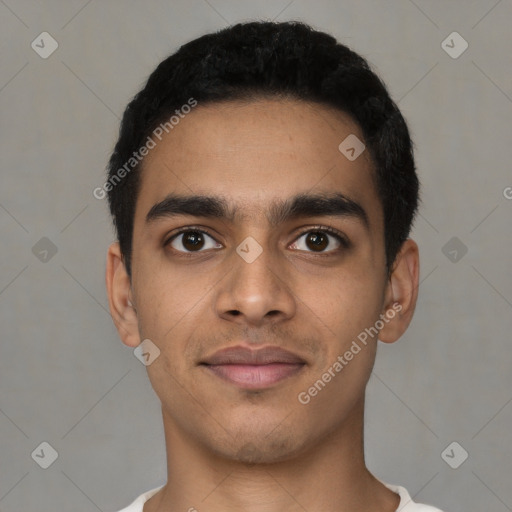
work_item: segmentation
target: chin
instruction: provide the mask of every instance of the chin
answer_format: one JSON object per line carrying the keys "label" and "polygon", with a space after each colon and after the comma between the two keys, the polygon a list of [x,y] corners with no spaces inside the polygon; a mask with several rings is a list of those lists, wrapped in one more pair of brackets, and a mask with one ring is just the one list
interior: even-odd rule
{"label": "chin", "polygon": [[220,457],[247,465],[262,464],[272,464],[285,461],[293,458],[304,449],[304,444],[298,441],[290,431],[285,432],[276,428],[272,433],[272,429],[267,428],[263,431],[258,433],[252,429],[244,434],[239,433],[231,439],[229,443],[223,447],[217,446],[214,449]]}

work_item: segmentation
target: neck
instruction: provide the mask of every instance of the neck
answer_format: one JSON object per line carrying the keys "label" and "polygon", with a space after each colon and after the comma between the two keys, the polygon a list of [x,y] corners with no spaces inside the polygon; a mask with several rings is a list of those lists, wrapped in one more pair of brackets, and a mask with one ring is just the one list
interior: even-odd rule
{"label": "neck", "polygon": [[167,451],[168,483],[144,505],[144,512],[204,511],[213,512],[227,512],[243,510],[247,512],[294,512],[335,510],[339,512],[367,512],[375,509],[384,512],[396,512],[400,498],[376,479],[366,468],[364,460],[363,432],[364,398],[356,407],[340,428],[319,439],[294,456],[280,462],[252,464],[226,458],[207,449],[180,429],[172,419],[162,409]]}

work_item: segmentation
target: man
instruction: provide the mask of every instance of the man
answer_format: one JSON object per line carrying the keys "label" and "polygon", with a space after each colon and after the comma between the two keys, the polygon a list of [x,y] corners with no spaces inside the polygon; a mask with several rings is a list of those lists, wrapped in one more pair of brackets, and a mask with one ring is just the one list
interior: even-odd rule
{"label": "man", "polygon": [[159,65],[125,111],[118,141],[109,164],[109,177],[104,186],[119,239],[108,249],[106,278],[111,314],[124,344],[141,349],[151,383],[161,402],[166,442],[168,482],[140,496],[122,512],[206,511],[243,511],[431,512],[439,510],[413,501],[405,488],[381,482],[370,473],[364,462],[363,427],[365,388],[373,367],[378,339],[389,344],[401,337],[411,321],[417,299],[419,267],[418,246],[408,237],[418,204],[418,182],[407,125],[379,79],[369,68],[366,61],[330,36],[300,23],[255,22],[240,24],[189,42]]}

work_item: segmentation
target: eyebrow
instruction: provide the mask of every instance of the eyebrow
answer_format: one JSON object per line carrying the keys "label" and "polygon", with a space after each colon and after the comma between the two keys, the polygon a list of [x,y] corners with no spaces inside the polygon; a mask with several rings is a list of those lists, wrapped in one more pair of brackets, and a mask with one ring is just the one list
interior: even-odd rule
{"label": "eyebrow", "polygon": [[[279,199],[272,201],[266,214],[269,225],[275,226],[290,220],[301,218],[319,216],[330,216],[344,218],[356,218],[369,230],[369,222],[367,213],[360,204],[340,193],[324,193],[320,194],[299,194],[285,200]],[[160,219],[184,215],[224,220],[232,223],[245,217],[242,206],[232,206],[223,196],[199,195],[180,195],[171,193],[161,201],[153,205],[146,216],[145,223],[149,224]]]}

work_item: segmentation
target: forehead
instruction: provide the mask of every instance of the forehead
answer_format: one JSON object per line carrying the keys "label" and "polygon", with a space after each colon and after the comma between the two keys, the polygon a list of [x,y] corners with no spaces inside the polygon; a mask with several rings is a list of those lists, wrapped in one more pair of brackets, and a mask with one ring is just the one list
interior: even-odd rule
{"label": "forehead", "polygon": [[236,218],[247,221],[267,215],[268,206],[278,199],[285,200],[298,194],[338,192],[359,203],[363,203],[378,216],[380,207],[373,180],[373,164],[366,150],[352,162],[339,149],[340,143],[350,136],[363,140],[361,129],[347,114],[318,104],[292,100],[262,99],[249,102],[238,101],[198,105],[156,143],[143,162],[140,188],[137,204],[135,222],[141,222],[153,206],[170,194],[195,195],[215,195],[225,197],[231,206],[241,212]]}

